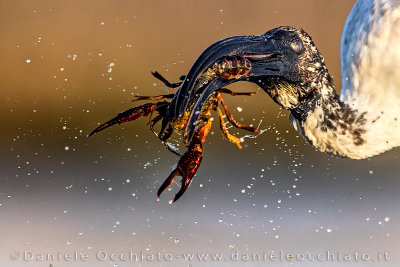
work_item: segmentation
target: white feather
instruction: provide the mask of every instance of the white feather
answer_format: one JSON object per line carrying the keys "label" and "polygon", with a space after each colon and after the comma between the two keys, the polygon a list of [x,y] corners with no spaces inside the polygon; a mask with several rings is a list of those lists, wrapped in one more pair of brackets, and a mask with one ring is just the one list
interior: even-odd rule
{"label": "white feather", "polygon": [[358,0],[347,19],[342,35],[341,46],[341,61],[342,83],[341,100],[362,112],[367,112],[368,124],[365,136],[370,150],[378,154],[400,145],[400,1],[390,0]]}
{"label": "white feather", "polygon": [[[341,46],[341,58],[342,88],[340,100],[357,111],[357,117],[361,115],[364,119],[362,137],[363,141],[361,145],[354,142],[354,136],[348,131],[322,130],[317,126],[320,119],[327,116],[326,109],[336,109],[335,102],[330,106],[317,105],[315,109],[308,117],[301,127],[296,127],[303,136],[318,149],[336,155],[359,159],[370,157],[400,146],[400,0],[358,0],[347,19],[342,35]],[[334,92],[332,87],[326,86],[322,91],[322,98],[328,99]],[[334,122],[339,125],[340,121]]]}

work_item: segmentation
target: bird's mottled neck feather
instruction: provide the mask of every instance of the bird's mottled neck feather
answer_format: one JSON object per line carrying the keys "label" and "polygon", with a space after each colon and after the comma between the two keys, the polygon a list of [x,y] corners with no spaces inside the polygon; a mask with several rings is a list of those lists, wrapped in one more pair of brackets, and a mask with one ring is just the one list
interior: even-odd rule
{"label": "bird's mottled neck feather", "polygon": [[294,126],[303,137],[311,144],[321,151],[340,157],[361,158],[365,157],[362,152],[360,155],[358,148],[366,143],[365,137],[367,120],[366,119],[366,112],[361,112],[340,101],[339,97],[331,85],[322,84],[319,93],[314,95],[307,105],[300,106],[291,111],[291,119]]}

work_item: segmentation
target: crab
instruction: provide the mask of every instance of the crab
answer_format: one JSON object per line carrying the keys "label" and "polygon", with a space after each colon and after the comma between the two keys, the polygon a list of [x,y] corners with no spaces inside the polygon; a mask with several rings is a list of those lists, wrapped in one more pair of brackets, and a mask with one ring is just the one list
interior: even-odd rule
{"label": "crab", "polygon": [[[186,152],[182,155],[170,147],[167,141],[171,137],[172,133],[178,132],[182,132],[186,129],[191,118],[192,110],[194,103],[187,107],[183,116],[179,119],[169,123],[167,129],[163,128],[160,134],[155,133],[154,127],[160,120],[165,119],[167,113],[168,107],[171,103],[168,99],[173,99],[175,94],[148,96],[135,95],[133,102],[140,101],[156,101],[158,102],[147,103],[127,110],[118,114],[113,118],[102,124],[92,131],[88,136],[95,134],[113,125],[125,123],[135,120],[141,117],[149,117],[148,125],[151,130],[166,146],[169,150],[180,157],[177,165],[166,179],[157,192],[157,197],[160,198],[162,192],[172,185],[176,177],[182,177],[180,189],[171,202],[172,203],[178,200],[185,192],[188,188],[200,165],[203,157],[203,144],[211,128],[212,122],[211,116],[212,111],[216,111],[220,120],[219,124],[224,137],[231,142],[237,145],[238,149],[242,149],[241,144],[244,140],[229,133],[224,116],[224,112],[228,121],[235,127],[249,131],[256,134],[260,133],[258,129],[254,127],[241,124],[234,119],[223,99],[221,94],[227,94],[233,96],[252,96],[257,92],[235,92],[227,88],[220,88],[209,96],[203,105],[198,117],[193,135],[188,143]],[[224,77],[224,79],[231,80],[248,74],[250,70],[249,63],[245,58],[239,57],[225,57],[216,61],[197,78],[196,89],[199,90],[220,77]],[[171,83],[157,72],[152,72],[153,76],[163,82],[167,87],[172,88],[180,87],[183,83]],[[187,78],[183,76],[180,79],[184,81]],[[153,119],[154,112],[156,115]]]}

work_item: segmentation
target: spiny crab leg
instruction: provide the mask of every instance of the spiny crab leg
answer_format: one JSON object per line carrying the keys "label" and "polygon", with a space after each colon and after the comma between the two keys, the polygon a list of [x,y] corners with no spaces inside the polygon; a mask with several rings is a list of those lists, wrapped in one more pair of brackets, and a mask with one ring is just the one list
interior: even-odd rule
{"label": "spiny crab leg", "polygon": [[136,119],[143,116],[147,117],[147,116],[152,114],[153,112],[159,108],[168,104],[167,102],[159,102],[157,103],[149,103],[136,107],[132,108],[120,113],[110,120],[104,123],[99,126],[88,135],[89,136],[90,136],[115,124],[119,124],[128,122]]}
{"label": "spiny crab leg", "polygon": [[[257,128],[241,124],[236,121],[231,114],[223,99],[220,94],[216,94],[218,95],[216,96],[226,115],[229,122],[231,122],[235,127],[259,134],[260,132]],[[233,92],[228,89],[222,88],[222,89],[230,91],[231,92],[223,91],[221,92],[226,93],[233,95],[233,96],[238,95],[244,95],[251,96],[255,94],[257,92],[245,93],[237,93]],[[223,113],[219,114],[222,115],[222,114]]]}
{"label": "spiny crab leg", "polygon": [[[182,83],[183,82],[175,83],[171,83],[159,73],[156,71],[152,72],[151,72],[153,76],[159,80],[164,83],[164,85],[170,88],[175,88],[179,87]],[[182,80],[184,80],[185,76],[183,75],[179,78]]]}
{"label": "spiny crab leg", "polygon": [[169,94],[165,95],[151,96],[148,96],[134,95],[135,98],[131,101],[133,102],[145,100],[149,100],[154,101],[164,99],[172,99],[174,95],[175,94]]}
{"label": "spiny crab leg", "polygon": [[256,94],[258,92],[236,92],[229,90],[231,89],[225,88],[221,88],[216,91],[219,93],[223,93],[228,94],[232,96],[252,96]]}
{"label": "spiny crab leg", "polygon": [[[134,95],[135,99],[132,100],[132,102],[144,100],[152,100],[152,101],[164,99],[171,99],[174,97],[174,93],[169,94],[154,96],[146,96]],[[153,76],[159,80],[164,83],[165,86],[171,88],[175,88],[179,87],[182,83],[183,82],[175,83],[171,83],[159,73],[156,71],[152,72],[151,72]],[[182,80],[186,77],[183,75],[179,78]]]}
{"label": "spiny crab leg", "polygon": [[226,123],[225,123],[221,109],[218,106],[217,108],[218,113],[220,120],[220,127],[222,131],[224,136],[231,142],[236,144],[239,149],[242,149],[241,142],[244,142],[244,140],[234,136],[229,133],[226,127]]}
{"label": "spiny crab leg", "polygon": [[207,123],[198,130],[196,132],[188,147],[188,151],[181,157],[178,163],[176,168],[172,171],[168,177],[164,182],[159,189],[157,193],[157,197],[160,198],[162,192],[170,186],[173,182],[175,177],[182,176],[181,187],[179,191],[174,198],[170,203],[172,203],[176,201],[182,196],[189,186],[201,163],[203,155],[203,144],[211,126],[211,120],[208,120]]}

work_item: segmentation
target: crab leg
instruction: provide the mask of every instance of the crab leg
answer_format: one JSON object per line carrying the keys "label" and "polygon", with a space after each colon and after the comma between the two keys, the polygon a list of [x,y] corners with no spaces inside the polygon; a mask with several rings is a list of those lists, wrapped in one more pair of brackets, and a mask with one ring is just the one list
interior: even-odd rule
{"label": "crab leg", "polygon": [[226,124],[223,117],[222,111],[217,107],[218,114],[220,119],[220,127],[222,131],[224,136],[231,142],[236,144],[240,150],[243,147],[239,144],[244,141],[243,140],[234,136],[229,133],[226,127]]}
{"label": "crab leg", "polygon": [[[155,72],[151,72],[153,76],[159,80],[164,83],[164,85],[170,88],[175,88],[179,87],[182,83],[183,82],[175,83],[171,83],[159,73],[156,70]],[[185,76],[183,75],[179,78],[182,80],[184,80]]]}
{"label": "crab leg", "polygon": [[181,187],[179,191],[175,196],[171,203],[175,202],[182,196],[189,186],[201,163],[203,155],[203,144],[211,126],[211,120],[208,120],[206,124],[196,131],[188,147],[188,151],[181,157],[176,167],[164,182],[159,189],[157,193],[157,197],[159,198],[163,191],[169,187],[173,182],[175,177],[182,176]]}
{"label": "crab leg", "polygon": [[217,90],[218,93],[223,93],[228,94],[232,96],[252,96],[258,92],[234,92],[229,89],[225,88],[222,88]]}
{"label": "crab leg", "polygon": [[140,101],[145,100],[150,100],[152,101],[164,99],[172,99],[174,95],[175,94],[168,94],[166,95],[150,96],[148,96],[134,95],[135,99],[132,100],[132,102]]}
{"label": "crab leg", "polygon": [[[218,94],[216,97],[224,110],[225,113],[229,122],[230,122],[236,127],[242,129],[244,129],[251,132],[258,133],[259,133],[259,130],[257,128],[241,124],[236,121],[233,117],[225,103],[222,97]],[[237,95],[241,94],[242,95],[246,93],[234,93]],[[222,114],[222,112],[220,115],[220,119]],[[252,95],[250,92],[249,95]],[[233,93],[235,92],[230,91]],[[226,93],[228,92],[223,92]]]}
{"label": "crab leg", "polygon": [[150,115],[159,108],[168,104],[168,102],[160,102],[156,103],[150,103],[146,104],[136,107],[132,108],[120,113],[110,120],[104,123],[99,126],[88,135],[89,136],[90,136],[115,124],[119,124],[128,122],[134,120],[135,120],[140,117],[144,116],[146,117]]}

